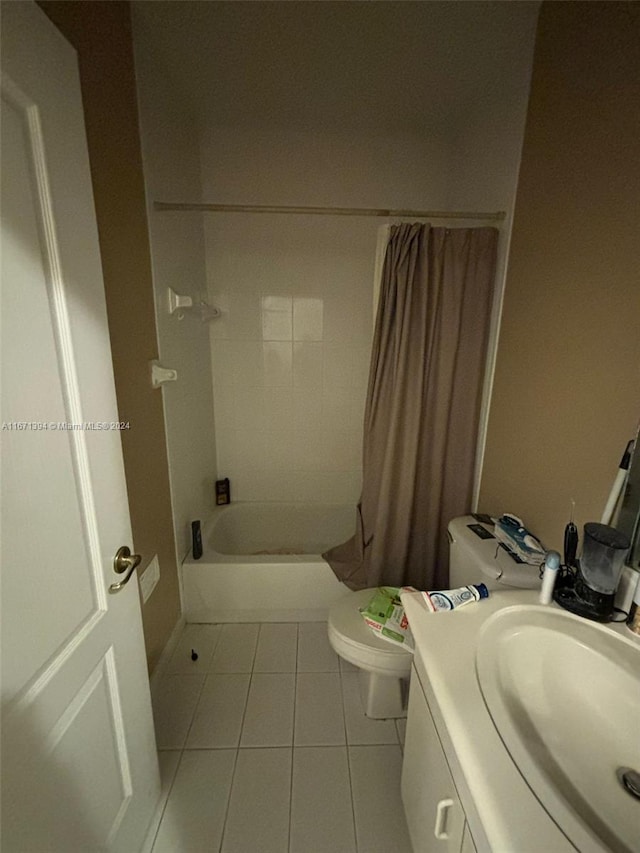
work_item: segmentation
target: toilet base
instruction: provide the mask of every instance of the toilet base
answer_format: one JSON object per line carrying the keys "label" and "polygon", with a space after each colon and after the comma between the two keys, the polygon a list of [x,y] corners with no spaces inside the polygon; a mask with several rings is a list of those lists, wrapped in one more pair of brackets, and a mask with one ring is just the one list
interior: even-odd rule
{"label": "toilet base", "polygon": [[360,693],[365,715],[373,719],[404,718],[407,714],[408,679],[387,675],[382,675],[361,669],[359,669],[359,677]]}

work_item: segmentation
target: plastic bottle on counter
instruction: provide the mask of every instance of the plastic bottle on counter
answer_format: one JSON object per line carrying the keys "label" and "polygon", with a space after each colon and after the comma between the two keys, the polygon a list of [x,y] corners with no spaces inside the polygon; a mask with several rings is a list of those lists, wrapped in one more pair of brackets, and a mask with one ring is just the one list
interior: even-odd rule
{"label": "plastic bottle on counter", "polygon": [[640,574],[638,574],[634,595],[629,610],[629,614],[626,623],[629,630],[640,637]]}
{"label": "plastic bottle on counter", "polygon": [[433,612],[444,611],[449,611],[480,600],[489,596],[489,590],[483,582],[479,584],[472,584],[451,590],[446,590],[422,592],[424,599],[429,610]]}
{"label": "plastic bottle on counter", "polygon": [[539,600],[541,604],[547,605],[551,603],[554,589],[560,566],[560,556],[558,552],[554,551],[548,551],[545,558],[541,589]]}

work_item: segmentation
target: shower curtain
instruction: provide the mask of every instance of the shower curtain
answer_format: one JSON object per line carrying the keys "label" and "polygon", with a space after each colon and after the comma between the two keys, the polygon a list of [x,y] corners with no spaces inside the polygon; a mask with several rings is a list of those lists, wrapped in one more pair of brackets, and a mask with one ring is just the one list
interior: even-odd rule
{"label": "shower curtain", "polygon": [[495,228],[449,229],[407,223],[392,227],[386,251],[373,344],[364,425],[362,494],[357,509],[356,536],[322,554],[340,580],[353,590],[384,585],[436,589],[448,587],[448,554],[447,525],[450,519],[471,511],[477,437],[499,233]]}

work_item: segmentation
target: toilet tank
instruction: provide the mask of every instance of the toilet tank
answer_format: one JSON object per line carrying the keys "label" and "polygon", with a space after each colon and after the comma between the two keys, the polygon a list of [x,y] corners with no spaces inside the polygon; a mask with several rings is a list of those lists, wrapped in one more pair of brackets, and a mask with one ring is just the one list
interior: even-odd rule
{"label": "toilet tank", "polygon": [[484,583],[490,589],[529,588],[538,588],[541,584],[539,567],[517,562],[509,552],[503,548],[493,534],[493,525],[480,523],[470,514],[452,520],[448,526],[448,534],[450,545],[450,588],[456,588],[473,583]]}

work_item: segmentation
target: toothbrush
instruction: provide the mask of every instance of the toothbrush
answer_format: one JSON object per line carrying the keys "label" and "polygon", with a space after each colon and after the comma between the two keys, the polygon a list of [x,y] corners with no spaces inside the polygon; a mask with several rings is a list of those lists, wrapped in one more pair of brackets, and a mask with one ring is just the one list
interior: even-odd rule
{"label": "toothbrush", "polygon": [[577,528],[574,522],[575,502],[572,498],[571,502],[572,506],[570,520],[566,527],[564,533],[564,565],[571,566],[575,565],[578,542],[578,533]]}
{"label": "toothbrush", "polygon": [[560,555],[555,551],[549,551],[546,555],[544,563],[544,570],[541,589],[539,599],[540,604],[547,605],[551,603],[558,572],[560,565]]}

